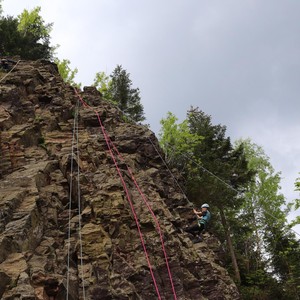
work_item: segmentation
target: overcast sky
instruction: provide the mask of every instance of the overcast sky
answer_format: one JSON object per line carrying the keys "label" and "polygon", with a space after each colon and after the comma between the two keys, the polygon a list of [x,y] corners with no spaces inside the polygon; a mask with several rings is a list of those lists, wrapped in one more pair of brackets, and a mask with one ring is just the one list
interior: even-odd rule
{"label": "overcast sky", "polygon": [[[294,190],[294,183],[300,171],[300,120],[300,54],[300,1],[296,0],[172,0],[71,0],[3,0],[4,14],[19,15],[24,8],[31,9],[36,6],[42,6],[42,15],[47,22],[53,22],[52,43],[59,44],[58,57],[71,59],[72,67],[78,67],[79,73],[77,79],[85,85],[92,84],[95,72],[102,71],[111,72],[117,64],[121,64],[130,73],[134,86],[140,88],[147,121],[151,125],[151,129],[157,133],[160,127],[159,121],[170,110],[182,120],[190,106],[197,106],[212,117],[214,123],[220,123],[227,126],[229,136],[234,140],[238,138],[250,138],[264,148],[276,170],[282,172],[282,191],[289,201],[300,196]],[[299,216],[299,211],[292,214]]]}

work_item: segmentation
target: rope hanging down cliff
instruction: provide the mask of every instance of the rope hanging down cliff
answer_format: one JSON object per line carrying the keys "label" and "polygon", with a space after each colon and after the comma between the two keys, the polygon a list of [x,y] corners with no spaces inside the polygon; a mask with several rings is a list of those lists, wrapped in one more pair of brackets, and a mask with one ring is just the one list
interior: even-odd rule
{"label": "rope hanging down cliff", "polygon": [[[67,249],[68,247],[67,254],[67,273],[66,300],[70,299],[69,298],[70,266],[70,250],[71,228],[71,222],[72,200],[73,188],[74,166],[74,160],[76,157],[77,163],[77,187],[78,209],[78,215],[79,223],[78,228],[80,252],[80,259],[81,273],[82,285],[83,299],[86,300],[85,285],[83,273],[83,257],[82,247],[81,224],[81,207],[80,184],[80,177],[79,154],[79,146],[78,121],[79,99],[76,106],[73,124],[72,142],[71,151],[70,173],[69,194],[69,205],[68,228],[68,244]],[[74,151],[75,145],[76,147],[76,151]],[[76,155],[73,154],[76,152]]]}
{"label": "rope hanging down cliff", "polygon": [[[139,186],[135,177],[134,176],[132,171],[125,161],[125,160],[114,144],[109,136],[106,131],[104,127],[100,117],[98,113],[96,112],[101,127],[104,131],[109,143],[110,143],[111,147],[115,152],[122,163],[124,163],[127,169],[128,173],[129,173],[134,184],[139,193],[148,209],[155,223],[157,231],[159,235],[165,260],[168,273],[174,297],[174,299],[177,299],[176,293],[174,285],[171,271],[169,265],[167,253],[165,248],[163,236],[161,228],[159,222],[148,201],[147,198]],[[84,106],[88,106],[86,102],[85,103],[81,97],[81,100],[84,105]]]}
{"label": "rope hanging down cliff", "polygon": [[[142,246],[147,262],[150,272],[155,289],[159,300],[161,297],[155,277],[153,272],[153,268],[150,261],[149,256],[143,236],[138,219],[136,212],[134,208],[133,203],[130,196],[129,191],[125,182],[125,181],[118,164],[112,148],[109,141],[108,135],[107,135],[98,112],[95,109],[94,111],[98,119],[99,124],[103,135],[105,139],[109,152],[113,161],[122,184],[129,204],[135,221]],[[76,89],[75,90],[76,94],[79,98],[85,108],[86,107],[91,108],[81,97],[78,93]],[[176,299],[176,294],[174,298]]]}
{"label": "rope hanging down cliff", "polygon": [[21,60],[18,60],[17,62],[12,69],[10,69],[8,73],[1,78],[0,81],[1,82],[15,69]]}
{"label": "rope hanging down cliff", "polygon": [[130,175],[136,187],[144,202],[151,214],[155,223],[157,230],[158,234],[159,234],[162,247],[162,249],[165,259],[167,269],[174,297],[174,299],[177,299],[176,293],[174,285],[171,271],[169,265],[168,258],[164,244],[163,236],[158,219],[156,217],[147,199],[147,198],[140,188],[131,170],[127,164],[126,163],[123,157],[119,152],[114,144],[110,138],[110,141],[112,145],[118,156],[121,160],[125,164]]}

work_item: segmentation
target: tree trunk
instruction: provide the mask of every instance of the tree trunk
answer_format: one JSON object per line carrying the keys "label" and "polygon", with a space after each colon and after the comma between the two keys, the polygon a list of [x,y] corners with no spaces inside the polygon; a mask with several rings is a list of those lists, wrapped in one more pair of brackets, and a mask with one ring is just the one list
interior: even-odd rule
{"label": "tree trunk", "polygon": [[239,284],[241,281],[241,279],[239,270],[238,266],[234,249],[230,233],[230,230],[228,225],[226,219],[223,209],[220,208],[220,213],[222,225],[224,229],[228,246],[232,262],[233,269],[235,274],[235,279]]}

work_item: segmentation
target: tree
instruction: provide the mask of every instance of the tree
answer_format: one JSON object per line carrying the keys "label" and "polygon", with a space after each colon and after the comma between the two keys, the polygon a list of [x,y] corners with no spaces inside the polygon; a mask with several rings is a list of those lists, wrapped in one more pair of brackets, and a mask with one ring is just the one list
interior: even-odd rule
{"label": "tree", "polygon": [[67,83],[68,83],[73,86],[80,88],[81,84],[74,81],[75,77],[78,72],[78,70],[76,67],[73,71],[70,66],[70,61],[67,59],[60,60],[57,58],[56,57],[55,62],[57,65],[59,73],[64,81]]}
{"label": "tree", "polygon": [[300,193],[300,178],[297,178],[295,184],[296,191],[299,191]]}
{"label": "tree", "polygon": [[7,56],[20,55],[22,51],[21,51],[24,39],[21,34],[18,30],[18,19],[17,19],[13,17],[10,16],[6,17],[1,17],[0,22],[0,37],[1,35],[0,44],[0,51],[2,55]]}
{"label": "tree", "polygon": [[139,88],[132,88],[132,82],[130,78],[129,79],[130,74],[123,69],[121,65],[117,65],[112,74],[110,75],[111,79],[111,84],[109,88],[109,92],[112,98],[117,104],[120,109],[127,115],[132,119],[137,122],[144,121],[145,119],[143,105],[141,104],[140,93]]}
{"label": "tree", "polygon": [[53,23],[46,24],[42,17],[40,15],[41,7],[37,7],[30,11],[24,9],[21,15],[18,16],[19,22],[18,26],[18,30],[22,35],[25,41],[25,53],[22,54],[24,58],[33,59],[40,58],[44,58],[49,59],[53,57],[54,48],[50,47],[50,34],[52,30]]}
{"label": "tree", "polygon": [[178,168],[182,168],[182,164],[186,164],[185,158],[187,153],[190,158],[184,173],[186,184],[187,193],[190,199],[198,205],[204,202],[209,202],[214,209],[219,211],[219,216],[214,215],[215,225],[218,219],[222,225],[222,230],[215,231],[221,239],[226,241],[226,245],[230,255],[232,268],[237,282],[240,282],[240,274],[236,256],[236,252],[231,232],[231,221],[236,217],[242,202],[242,197],[237,193],[242,186],[251,179],[251,172],[249,172],[242,145],[238,149],[233,149],[229,138],[225,137],[226,127],[219,125],[212,125],[211,118],[202,111],[193,108],[188,112],[186,121],[177,125],[177,119],[174,115],[169,114],[167,120],[162,119],[161,142],[162,146],[166,153],[168,159]]}
{"label": "tree", "polygon": [[194,155],[194,149],[201,141],[203,137],[190,133],[187,119],[180,123],[177,123],[178,119],[175,115],[170,112],[168,112],[167,116],[164,120],[164,118],[160,121],[161,127],[159,134],[159,141],[162,148],[165,154],[166,162],[172,166],[182,171],[193,165],[190,163],[191,159],[197,161],[197,159]]}
{"label": "tree", "polygon": [[188,113],[188,121],[191,133],[199,135],[204,137],[203,141],[195,148],[195,156],[201,160],[202,166],[198,168],[198,176],[195,176],[193,180],[189,182],[188,193],[189,197],[196,203],[207,202],[213,207],[218,209],[226,243],[231,260],[234,276],[237,282],[241,281],[240,273],[235,250],[234,241],[231,230],[231,220],[235,219],[242,204],[243,198],[242,194],[238,192],[243,190],[243,186],[252,179],[252,174],[248,169],[243,146],[233,149],[230,138],[225,136],[226,132],[226,127],[219,124],[214,126],[211,121],[211,116],[207,115],[202,111],[197,108],[192,108]]}
{"label": "tree", "polygon": [[[258,276],[265,274],[264,285],[269,281],[271,276],[278,279],[282,289],[286,289],[285,296],[286,299],[298,299],[296,296],[299,291],[296,285],[299,285],[300,255],[300,244],[296,239],[294,234],[289,231],[287,224],[287,215],[289,210],[282,207],[286,205],[284,196],[280,192],[280,173],[276,173],[263,149],[248,139],[238,141],[235,146],[243,145],[248,163],[248,168],[254,172],[255,176],[253,181],[249,182],[245,188],[242,212],[243,220],[247,219],[248,226],[253,229],[248,232],[248,237],[244,239],[244,245],[240,245],[243,250],[246,243],[252,244],[252,248],[247,250],[252,260],[251,266],[247,272],[245,284],[249,285],[249,277],[256,284]],[[263,287],[265,293],[266,287]]]}
{"label": "tree", "polygon": [[[297,178],[295,184],[295,191],[296,191],[300,192],[300,178]],[[294,208],[296,210],[300,208],[300,199],[296,199],[295,201]]]}
{"label": "tree", "polygon": [[50,33],[52,29],[52,24],[46,24],[40,15],[40,6],[30,11],[25,9],[18,18],[10,17],[1,17],[0,22],[0,34],[1,38],[0,45],[0,50],[3,55],[12,56],[18,55],[23,59],[51,59],[53,56],[54,48],[50,46]]}
{"label": "tree", "polygon": [[109,76],[104,72],[100,72],[96,73],[94,81],[93,86],[95,86],[100,93],[101,93],[103,98],[106,100],[114,103],[117,104],[116,101],[113,100],[112,95],[110,91],[112,83]]}

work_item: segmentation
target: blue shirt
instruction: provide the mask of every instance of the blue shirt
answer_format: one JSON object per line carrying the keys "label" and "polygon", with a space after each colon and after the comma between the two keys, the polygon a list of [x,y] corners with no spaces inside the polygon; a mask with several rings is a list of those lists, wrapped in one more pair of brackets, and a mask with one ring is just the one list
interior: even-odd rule
{"label": "blue shirt", "polygon": [[202,212],[203,215],[202,216],[198,221],[200,224],[206,224],[210,221],[211,217],[211,213],[208,211]]}

